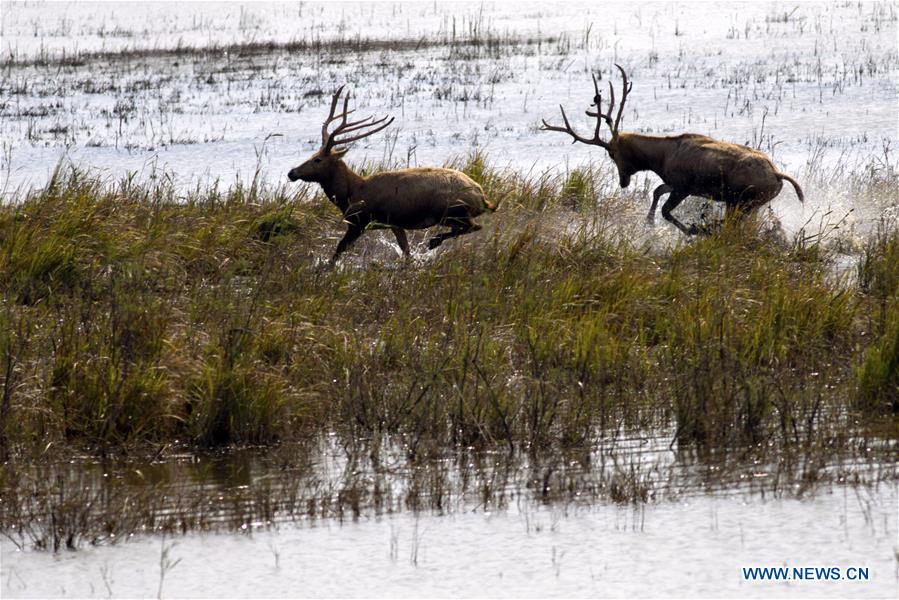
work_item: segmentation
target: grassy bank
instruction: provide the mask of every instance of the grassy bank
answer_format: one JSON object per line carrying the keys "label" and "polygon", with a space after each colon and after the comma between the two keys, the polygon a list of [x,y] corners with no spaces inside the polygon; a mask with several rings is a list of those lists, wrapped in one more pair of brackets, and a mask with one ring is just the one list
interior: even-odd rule
{"label": "grassy bank", "polygon": [[889,437],[896,437],[899,232],[887,224],[869,240],[859,261],[857,286],[836,278],[829,253],[820,245],[771,242],[753,223],[729,223],[713,236],[660,249],[632,241],[610,226],[621,198],[592,199],[591,188],[601,172],[530,181],[490,171],[477,159],[465,167],[505,203],[480,233],[447,243],[437,256],[406,264],[371,232],[336,270],[322,265],[340,231],[339,217],[323,199],[238,187],[177,198],[170,189],[124,182],[110,186],[76,173],[58,177],[48,188],[0,211],[0,375],[3,393],[0,417],[3,447],[10,456],[36,456],[50,447],[104,454],[174,446],[194,449],[243,444],[273,444],[331,431],[349,438],[395,435],[405,440],[410,456],[438,454],[450,446],[571,447],[587,445],[614,427],[675,427],[678,442],[720,449],[750,445],[843,444],[850,426],[868,422]]}
{"label": "grassy bank", "polygon": [[[894,455],[899,431],[899,228],[887,220],[861,243],[850,267],[828,248],[850,244],[806,234],[787,244],[752,220],[725,224],[713,235],[697,239],[660,238],[638,223],[645,211],[646,189],[619,196],[603,168],[533,179],[491,170],[477,157],[461,166],[503,202],[498,212],[480,218],[485,230],[444,244],[436,253],[425,253],[427,233],[411,237],[416,258],[406,263],[383,232],[368,232],[333,270],[325,263],[343,230],[337,213],[315,190],[262,192],[252,185],[177,196],[167,184],[105,183],[76,172],[57,176],[47,189],[0,208],[0,446],[6,459],[0,471],[0,531],[16,544],[55,549],[116,540],[137,532],[246,527],[285,518],[339,518],[400,510],[449,510],[474,504],[502,508],[525,489],[540,502],[646,502],[700,489],[747,485],[764,493],[801,495],[825,482],[873,483],[896,477]],[[895,187],[895,178],[857,185],[861,196],[869,186]],[[220,471],[234,472],[209,487],[206,479]],[[263,446],[248,463],[241,447]]]}

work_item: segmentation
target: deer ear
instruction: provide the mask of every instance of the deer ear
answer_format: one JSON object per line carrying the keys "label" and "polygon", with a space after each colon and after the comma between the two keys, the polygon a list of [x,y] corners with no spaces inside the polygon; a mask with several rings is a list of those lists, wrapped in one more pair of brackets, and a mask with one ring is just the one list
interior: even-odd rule
{"label": "deer ear", "polygon": [[337,157],[337,158],[341,158],[347,153],[349,148],[344,148],[337,150],[339,149],[332,150],[331,155]]}

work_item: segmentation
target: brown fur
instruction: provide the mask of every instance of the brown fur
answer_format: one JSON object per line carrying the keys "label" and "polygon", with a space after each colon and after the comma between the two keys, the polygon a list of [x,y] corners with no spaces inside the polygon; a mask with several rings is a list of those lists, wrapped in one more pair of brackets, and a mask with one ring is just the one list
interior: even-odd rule
{"label": "brown fur", "polygon": [[[544,120],[542,129],[567,133],[576,141],[605,148],[617,166],[620,185],[627,188],[634,173],[648,170],[657,174],[664,182],[654,190],[652,205],[647,218],[652,223],[659,198],[668,193],[668,198],[662,207],[663,217],[687,234],[697,233],[696,226],[688,228],[670,213],[689,195],[698,196],[726,203],[728,212],[736,211],[747,212],[762,206],[780,193],[783,179],[789,181],[795,189],[800,201],[804,200],[803,192],[795,179],[779,171],[764,153],[745,146],[719,141],[706,136],[695,134],[662,137],[623,132],[619,133],[618,128],[630,88],[625,71],[619,66],[623,79],[622,98],[615,121],[610,117],[615,107],[614,90],[609,83],[610,101],[605,115],[601,111],[601,93],[594,77],[594,111],[586,113],[598,119],[593,138],[582,137],[574,131],[562,108],[563,126],[551,125]],[[604,120],[613,133],[608,142],[599,138],[600,125]]]}
{"label": "brown fur", "polygon": [[640,171],[649,170],[657,174],[665,184],[657,188],[647,220],[653,221],[656,207],[661,196],[667,193],[669,197],[662,208],[662,215],[685,233],[695,233],[695,227],[686,227],[670,213],[689,194],[725,203],[729,210],[751,211],[763,205],[778,195],[785,179],[793,185],[800,200],[804,201],[804,195],[798,183],[791,177],[780,172],[764,153],[745,146],[719,141],[706,136],[695,134],[661,137],[627,133],[621,133],[609,141],[608,152],[618,168],[621,187],[627,187],[633,174]]}
{"label": "brown fur", "polygon": [[404,230],[423,229],[437,225],[450,226],[450,232],[437,235],[429,241],[429,248],[435,248],[447,239],[479,230],[480,226],[471,220],[486,211],[492,211],[496,208],[486,197],[481,186],[462,172],[444,168],[423,167],[378,173],[368,177],[359,176],[345,164],[340,152],[330,152],[325,156],[320,152],[288,173],[288,179],[319,183],[327,196],[342,211],[348,230],[339,243],[332,260],[336,259],[367,228],[391,228],[404,254],[409,256],[409,249]]}
{"label": "brown fur", "polygon": [[[472,219],[486,211],[494,211],[496,206],[487,199],[480,185],[460,171],[444,168],[421,167],[378,173],[366,178],[356,174],[341,160],[347,151],[336,147],[359,140],[387,127],[393,120],[386,117],[376,120],[371,117],[353,122],[347,120],[349,113],[349,95],[344,96],[342,112],[336,113],[342,91],[343,86],[333,94],[330,112],[322,127],[322,145],[319,151],[302,164],[289,171],[288,178],[292,181],[300,180],[320,184],[326,195],[342,211],[348,229],[338,244],[332,262],[368,228],[391,228],[405,257],[410,255],[405,230],[426,228],[437,225],[449,226],[451,230],[429,239],[429,248],[436,248],[445,240],[479,230],[479,226]],[[332,122],[339,122],[332,132],[327,129]]]}

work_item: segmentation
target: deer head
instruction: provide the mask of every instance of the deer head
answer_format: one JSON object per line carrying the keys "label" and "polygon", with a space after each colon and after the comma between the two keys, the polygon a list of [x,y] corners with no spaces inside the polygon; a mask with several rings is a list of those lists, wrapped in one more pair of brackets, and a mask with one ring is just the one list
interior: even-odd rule
{"label": "deer head", "polygon": [[[319,150],[303,163],[288,172],[288,178],[292,181],[302,180],[306,182],[325,183],[331,180],[338,170],[338,164],[347,151],[347,145],[376,133],[390,125],[394,119],[387,116],[377,120],[372,116],[356,121],[348,121],[347,117],[355,111],[349,109],[349,92],[344,96],[342,109],[339,114],[335,114],[344,86],[341,86],[332,96],[329,114],[322,126],[322,144]],[[338,125],[329,133],[328,128],[334,121],[339,121]]]}
{"label": "deer head", "polygon": [[[572,128],[563,107],[560,105],[564,126],[551,125],[546,120],[542,121],[542,130],[563,132],[569,134],[573,139],[572,143],[578,142],[586,144],[599,146],[605,149],[616,164],[619,174],[620,187],[627,187],[635,170],[622,149],[620,143],[619,128],[626,100],[632,86],[624,70],[620,65],[615,64],[623,78],[621,101],[614,122],[611,116],[616,104],[614,88],[610,80],[609,85],[609,99],[606,113],[602,113],[602,101],[601,94],[595,75],[593,77],[594,90],[595,92],[592,105],[596,107],[595,111],[586,110],[586,115],[597,118],[592,138],[583,137]],[[607,141],[600,138],[600,129],[604,121],[611,131],[611,138]]]}

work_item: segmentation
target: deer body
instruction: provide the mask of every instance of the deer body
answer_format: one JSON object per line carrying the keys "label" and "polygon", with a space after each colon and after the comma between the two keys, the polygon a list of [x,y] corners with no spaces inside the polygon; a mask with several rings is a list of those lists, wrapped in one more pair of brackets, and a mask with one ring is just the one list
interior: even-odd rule
{"label": "deer body", "polygon": [[659,199],[667,193],[670,197],[663,207],[663,216],[686,233],[694,233],[696,229],[686,227],[670,213],[684,198],[691,195],[724,202],[730,210],[737,209],[749,211],[761,206],[778,195],[782,189],[784,179],[792,183],[801,201],[804,194],[795,179],[780,172],[765,154],[745,146],[724,142],[700,134],[686,134],[664,137],[627,133],[619,133],[613,157],[619,170],[620,186],[627,187],[633,173],[648,170],[654,172],[665,183],[656,189],[647,219],[652,223]]}
{"label": "deer body", "polygon": [[[289,171],[288,178],[292,181],[300,180],[320,184],[326,195],[342,212],[347,229],[332,258],[332,262],[368,228],[391,228],[404,255],[410,255],[405,230],[426,228],[438,225],[450,226],[450,231],[429,239],[429,249],[435,248],[447,239],[482,229],[472,219],[486,211],[493,211],[497,207],[487,199],[482,187],[462,172],[446,168],[421,167],[384,172],[364,177],[351,170],[342,159],[347,150],[334,150],[335,146],[366,137],[386,127],[390,122],[350,138],[337,139],[337,135],[384,123],[386,118],[376,121],[368,119],[349,124],[345,118],[350,112],[345,97],[343,112],[335,117],[334,111],[341,92],[341,87],[332,98],[331,112],[323,127],[323,147],[304,163]],[[327,131],[328,123],[338,119],[342,121],[332,133]]]}
{"label": "deer body", "polygon": [[[805,199],[800,186],[793,178],[780,172],[764,153],[745,146],[719,141],[703,135],[691,134],[664,137],[618,132],[625,101],[630,90],[625,71],[618,65],[624,79],[622,99],[614,123],[610,117],[615,105],[614,89],[609,83],[610,97],[607,113],[601,113],[601,95],[594,77],[594,100],[595,112],[587,111],[588,115],[597,118],[593,138],[583,137],[573,130],[562,108],[564,127],[551,125],[544,121],[542,129],[567,133],[577,142],[604,147],[617,166],[620,186],[627,187],[634,173],[648,170],[657,174],[665,182],[654,190],[653,200],[647,219],[653,223],[656,208],[661,196],[669,195],[662,208],[663,217],[688,235],[697,233],[696,226],[687,227],[670,213],[689,195],[698,196],[726,203],[728,212],[736,210],[749,211],[756,209],[777,196],[782,188],[782,180],[787,180],[793,185],[800,200]],[[602,122],[607,123],[613,135],[608,141],[600,139],[599,133]]]}

